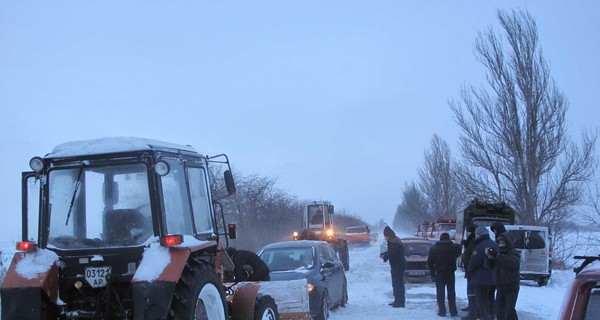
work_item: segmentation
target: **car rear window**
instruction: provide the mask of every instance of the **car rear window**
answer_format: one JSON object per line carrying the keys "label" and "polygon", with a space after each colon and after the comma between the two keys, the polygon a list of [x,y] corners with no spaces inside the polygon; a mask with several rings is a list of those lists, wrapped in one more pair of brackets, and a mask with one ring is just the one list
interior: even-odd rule
{"label": "car rear window", "polygon": [[546,247],[545,238],[545,232],[536,230],[511,230],[507,232],[507,236],[513,243],[514,248],[519,249],[543,249]]}
{"label": "car rear window", "polygon": [[424,243],[414,244],[408,244],[404,243],[404,250],[405,256],[418,255],[423,256],[427,256],[430,248],[433,245]]}

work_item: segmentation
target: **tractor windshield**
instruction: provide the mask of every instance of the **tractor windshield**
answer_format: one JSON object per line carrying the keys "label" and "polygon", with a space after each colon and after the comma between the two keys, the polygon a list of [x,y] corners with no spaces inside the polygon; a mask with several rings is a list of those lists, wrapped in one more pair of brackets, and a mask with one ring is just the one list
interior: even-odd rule
{"label": "tractor windshield", "polygon": [[84,166],[66,169],[57,169],[51,170],[48,176],[49,190],[49,217],[48,246],[64,249],[75,249],[97,247],[130,246],[143,244],[149,237],[153,235],[147,167],[143,164],[125,164],[105,166]]}

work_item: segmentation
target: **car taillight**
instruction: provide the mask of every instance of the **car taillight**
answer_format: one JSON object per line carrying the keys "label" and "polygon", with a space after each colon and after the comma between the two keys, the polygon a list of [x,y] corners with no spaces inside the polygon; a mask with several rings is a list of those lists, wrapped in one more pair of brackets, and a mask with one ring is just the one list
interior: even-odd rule
{"label": "car taillight", "polygon": [[26,252],[33,252],[37,250],[37,246],[35,243],[31,242],[17,242],[16,245],[16,250],[18,250]]}
{"label": "car taillight", "polygon": [[168,235],[170,236],[165,236],[160,238],[160,244],[163,246],[169,247],[178,245],[182,243],[183,243],[183,236],[181,235]]}

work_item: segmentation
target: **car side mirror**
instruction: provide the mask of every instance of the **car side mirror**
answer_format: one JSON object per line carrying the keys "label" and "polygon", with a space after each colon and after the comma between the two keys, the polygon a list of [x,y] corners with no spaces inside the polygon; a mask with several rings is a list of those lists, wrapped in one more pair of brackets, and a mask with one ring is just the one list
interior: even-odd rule
{"label": "car side mirror", "polygon": [[333,268],[335,266],[332,262],[328,261],[324,263],[321,266],[322,269],[326,269]]}

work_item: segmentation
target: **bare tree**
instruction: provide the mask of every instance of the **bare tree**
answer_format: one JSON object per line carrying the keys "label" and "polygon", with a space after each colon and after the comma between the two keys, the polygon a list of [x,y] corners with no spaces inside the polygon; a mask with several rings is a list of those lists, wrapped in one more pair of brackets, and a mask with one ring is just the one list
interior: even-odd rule
{"label": "bare tree", "polygon": [[585,206],[583,210],[582,216],[582,220],[585,224],[585,228],[588,232],[585,239],[591,243],[600,243],[600,233],[598,232],[600,229],[600,185],[597,179],[594,183],[590,184],[590,188],[587,188],[585,194]]}
{"label": "bare tree", "polygon": [[581,198],[583,184],[590,179],[596,167],[594,148],[597,134],[583,134],[580,146],[576,144],[567,136],[565,116],[569,105],[566,98],[556,86],[550,75],[549,67],[538,44],[537,24],[528,12],[514,10],[510,12],[498,11],[497,16],[504,31],[504,39],[490,28],[484,33],[479,33],[475,48],[476,55],[486,69],[487,88],[466,87],[461,90],[460,99],[449,102],[461,131],[460,144],[464,162],[457,174],[464,191],[470,196],[497,201],[505,201],[517,210],[520,222],[527,224],[555,224],[564,219]]}
{"label": "bare tree", "polygon": [[424,152],[424,167],[419,170],[419,186],[426,199],[428,204],[429,216],[433,218],[455,218],[457,212],[462,204],[460,189],[455,181],[454,176],[452,172],[453,166],[450,149],[447,143],[436,135],[434,135],[431,141],[431,149]]}
{"label": "bare tree", "polygon": [[408,233],[414,232],[416,226],[424,220],[429,220],[433,217],[428,216],[428,207],[425,198],[423,194],[415,183],[405,186],[402,195],[402,203],[397,208],[393,223],[393,227]]}

